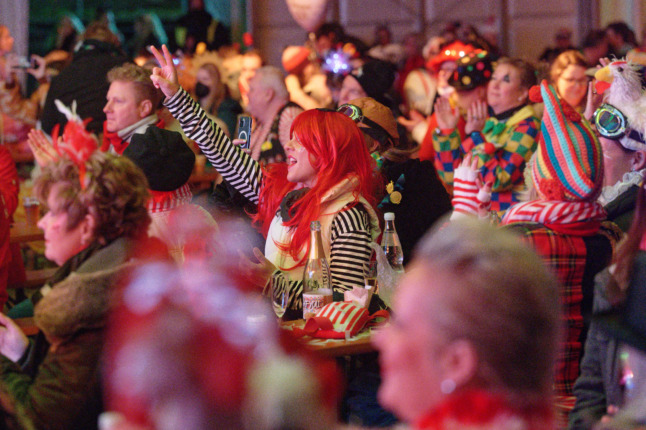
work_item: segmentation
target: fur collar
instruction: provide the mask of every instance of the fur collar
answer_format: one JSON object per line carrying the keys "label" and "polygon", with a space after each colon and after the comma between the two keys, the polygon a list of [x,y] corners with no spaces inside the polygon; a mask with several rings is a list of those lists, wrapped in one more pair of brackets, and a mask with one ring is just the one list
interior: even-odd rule
{"label": "fur collar", "polygon": [[119,279],[133,263],[126,263],[110,269],[89,273],[72,273],[48,292],[38,303],[34,310],[34,319],[37,326],[48,336],[55,336],[59,338],[68,338],[85,329],[99,329],[105,327],[108,314],[112,306],[112,290]]}

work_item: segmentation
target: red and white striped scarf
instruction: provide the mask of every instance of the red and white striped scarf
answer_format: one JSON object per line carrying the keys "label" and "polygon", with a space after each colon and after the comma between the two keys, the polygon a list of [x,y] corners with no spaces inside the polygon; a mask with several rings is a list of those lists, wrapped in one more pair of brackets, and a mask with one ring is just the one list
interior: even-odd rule
{"label": "red and white striped scarf", "polygon": [[173,191],[159,191],[149,190],[151,194],[151,198],[148,203],[147,208],[148,212],[151,213],[162,212],[171,210],[181,205],[190,203],[193,196],[188,183]]}
{"label": "red and white striped scarf", "polygon": [[576,202],[556,201],[536,200],[514,205],[507,211],[502,220],[503,225],[519,222],[534,222],[542,224],[551,229],[560,233],[578,236],[588,236],[596,233],[599,229],[601,224],[607,217],[605,209],[597,202]]}

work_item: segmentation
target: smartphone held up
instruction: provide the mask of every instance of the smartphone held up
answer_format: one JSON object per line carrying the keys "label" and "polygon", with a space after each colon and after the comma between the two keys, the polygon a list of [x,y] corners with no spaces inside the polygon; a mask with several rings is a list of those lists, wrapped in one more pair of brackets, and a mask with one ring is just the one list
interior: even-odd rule
{"label": "smartphone held up", "polygon": [[244,115],[240,116],[238,121],[237,138],[246,141],[239,146],[243,149],[248,149],[250,146],[250,139],[252,120],[250,116]]}

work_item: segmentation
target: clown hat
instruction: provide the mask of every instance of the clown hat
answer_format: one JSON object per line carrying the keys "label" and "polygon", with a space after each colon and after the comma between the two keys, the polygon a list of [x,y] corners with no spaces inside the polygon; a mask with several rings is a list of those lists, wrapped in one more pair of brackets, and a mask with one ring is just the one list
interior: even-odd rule
{"label": "clown hat", "polygon": [[559,99],[553,86],[544,81],[540,84],[540,94],[537,87],[532,88],[529,95],[533,102],[543,101],[545,105],[536,155],[536,161],[533,166],[533,174],[534,184],[540,196],[547,200],[570,201],[592,201],[596,199],[601,189],[603,177],[603,167],[601,147],[588,122],[570,106],[566,102]]}
{"label": "clown hat", "polygon": [[466,44],[460,41],[455,41],[443,47],[437,55],[429,59],[426,64],[426,68],[433,72],[437,72],[444,61],[456,61],[475,49],[474,45]]}
{"label": "clown hat", "polygon": [[486,51],[479,49],[468,53],[457,61],[457,68],[449,78],[448,83],[458,91],[466,91],[471,90],[488,83],[491,78],[493,71],[492,60],[490,54]]}

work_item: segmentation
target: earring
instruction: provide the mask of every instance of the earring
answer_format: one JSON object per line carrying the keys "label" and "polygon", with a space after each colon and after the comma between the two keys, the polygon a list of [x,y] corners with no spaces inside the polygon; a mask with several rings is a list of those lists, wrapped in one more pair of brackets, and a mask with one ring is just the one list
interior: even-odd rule
{"label": "earring", "polygon": [[456,386],[456,385],[455,381],[449,378],[447,378],[441,382],[441,384],[440,388],[442,393],[446,394],[450,394],[455,390]]}

